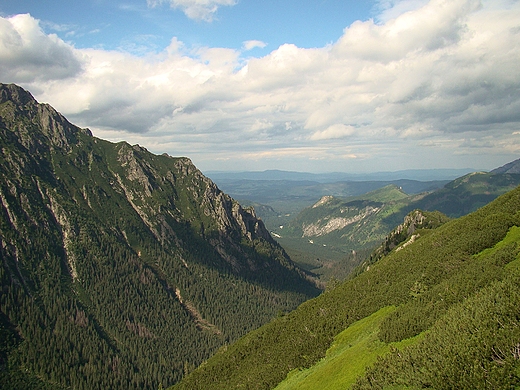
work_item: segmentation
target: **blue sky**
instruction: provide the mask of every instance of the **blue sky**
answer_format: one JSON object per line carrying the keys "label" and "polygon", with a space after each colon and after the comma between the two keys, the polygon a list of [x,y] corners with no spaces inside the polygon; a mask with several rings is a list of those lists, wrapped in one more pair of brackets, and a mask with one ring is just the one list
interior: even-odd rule
{"label": "blue sky", "polygon": [[262,41],[266,46],[261,50],[256,50],[250,55],[259,56],[273,50],[285,43],[291,43],[303,48],[322,47],[337,40],[344,28],[356,20],[365,20],[371,18],[376,10],[375,1],[342,1],[320,0],[304,2],[295,0],[276,1],[272,0],[255,1],[251,0],[223,0],[222,3],[229,3],[234,5],[220,5],[214,13],[209,12],[197,17],[188,17],[181,7],[173,6],[167,1],[128,0],[124,1],[94,0],[75,1],[65,0],[42,1],[26,0],[5,0],[0,9],[4,16],[22,13],[28,13],[42,21],[41,25],[46,33],[55,33],[62,39],[79,48],[95,47],[110,50],[130,50],[138,54],[143,51],[160,51],[170,44],[171,37],[176,37],[190,47],[204,46],[242,49],[245,41]]}
{"label": "blue sky", "polygon": [[520,2],[512,0],[429,0],[317,1],[187,0],[104,0],[64,1],[5,0],[0,3],[0,82],[14,82],[26,88],[40,101],[50,103],[77,125],[90,128],[96,136],[114,141],[124,140],[146,146],[151,152],[190,157],[201,170],[253,170],[276,169],[318,172],[334,171],[363,172],[429,168],[464,168],[491,169],[520,157]]}

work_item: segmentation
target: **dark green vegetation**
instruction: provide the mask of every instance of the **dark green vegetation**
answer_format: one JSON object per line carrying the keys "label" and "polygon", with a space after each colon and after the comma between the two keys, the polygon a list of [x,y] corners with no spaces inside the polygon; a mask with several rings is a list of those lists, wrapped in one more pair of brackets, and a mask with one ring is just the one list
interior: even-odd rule
{"label": "dark green vegetation", "polygon": [[[347,388],[355,382],[355,388],[442,388],[491,389],[516,387],[520,378],[520,318],[518,310],[520,302],[520,186],[471,214],[442,224],[434,229],[417,228],[414,243],[407,240],[358,275],[302,305],[296,310],[250,333],[234,344],[221,349],[218,353],[176,385],[174,389],[228,389],[232,388],[255,389],[270,389],[276,387],[292,371],[289,381],[301,370],[312,367],[325,357],[336,336],[361,320],[378,313],[367,322],[366,332],[358,333],[367,343],[382,350],[380,359],[368,349],[336,366],[341,371],[333,375],[341,381],[330,388]],[[348,372],[355,370],[362,375],[353,381]],[[396,310],[379,311],[392,305]],[[293,387],[280,388],[301,388],[297,380]],[[365,359],[360,371],[359,359]],[[342,350],[350,350],[347,344]]]}
{"label": "dark green vegetation", "polygon": [[200,173],[188,159],[153,155],[143,148],[122,143],[115,144],[92,137],[89,131],[76,128],[48,105],[38,104],[29,93],[13,85],[0,85],[0,306],[0,388],[148,389],[171,385],[221,347],[274,318],[277,314],[289,311],[319,292],[273,239],[252,210],[244,209]]}

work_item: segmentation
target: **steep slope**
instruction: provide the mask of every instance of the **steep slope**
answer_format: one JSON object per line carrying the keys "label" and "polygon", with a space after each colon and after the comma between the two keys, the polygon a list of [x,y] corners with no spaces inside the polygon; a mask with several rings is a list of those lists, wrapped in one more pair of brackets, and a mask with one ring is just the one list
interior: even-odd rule
{"label": "steep slope", "polygon": [[[449,383],[464,380],[468,388],[494,388],[493,384],[516,384],[519,378],[520,361],[515,353],[519,338],[506,336],[520,333],[517,305],[518,295],[508,293],[513,289],[518,290],[520,281],[517,275],[520,250],[520,187],[498,198],[490,204],[467,216],[447,222],[434,230],[425,229],[413,243],[391,253],[381,259],[364,272],[314,299],[304,303],[296,310],[252,332],[214,356],[175,386],[175,390],[204,388],[221,389],[237,388],[258,389],[271,389],[284,380],[289,372],[311,367],[324,357],[335,336],[356,322],[373,314],[386,307],[395,306],[396,310],[386,313],[378,328],[378,342],[387,344],[410,339],[413,349],[405,351],[407,358],[399,351],[392,353],[393,359],[402,359],[400,363],[381,363],[374,367],[376,378],[385,378],[386,371],[399,376],[399,364],[406,365],[408,382],[401,382],[398,376],[386,382],[389,386],[429,386],[427,380],[434,376]],[[473,302],[479,302],[477,318],[467,330],[463,322],[457,320],[457,313],[470,318]],[[435,351],[435,365],[422,370],[420,365],[413,370],[414,360],[410,356],[420,357],[420,363],[428,364],[430,351]],[[498,311],[489,310],[497,296],[502,296]],[[459,355],[464,357],[452,371],[446,364],[456,361]],[[433,335],[411,339],[430,329]],[[441,344],[437,341],[449,333],[451,338]],[[455,339],[462,350],[448,346]],[[379,386],[379,382],[369,382],[366,387]],[[362,368],[368,367],[374,360],[368,359]],[[366,386],[364,380],[360,379],[359,386]],[[370,371],[365,380],[371,381]]]}
{"label": "steep slope", "polygon": [[244,208],[222,192],[187,159],[153,155],[141,147],[121,143],[115,144],[93,137],[88,130],[77,128],[48,105],[38,104],[30,94],[17,86],[0,84],[0,255],[2,262],[0,277],[2,292],[0,296],[0,387],[17,387],[130,388],[155,388],[159,385],[171,385],[220,347],[273,318],[277,313],[290,310],[319,292],[273,239],[252,210]]}

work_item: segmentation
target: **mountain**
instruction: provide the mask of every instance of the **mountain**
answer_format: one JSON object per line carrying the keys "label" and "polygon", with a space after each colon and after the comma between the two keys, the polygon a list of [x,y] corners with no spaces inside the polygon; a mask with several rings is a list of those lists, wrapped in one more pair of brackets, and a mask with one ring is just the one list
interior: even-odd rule
{"label": "mountain", "polygon": [[[413,235],[360,273],[317,297],[304,303],[296,310],[248,334],[235,343],[224,348],[177,384],[173,389],[308,389],[325,388],[329,389],[408,388],[488,388],[493,389],[514,388],[520,384],[520,356],[518,352],[520,333],[518,310],[520,301],[520,186],[469,215],[434,226],[417,226]],[[410,214],[414,225],[422,219],[419,215]]]}
{"label": "mountain", "polygon": [[520,159],[511,162],[501,167],[495,169],[490,172],[490,173],[495,174],[520,174]]}
{"label": "mountain", "polygon": [[[353,229],[358,230],[362,228],[363,232],[357,234],[371,241],[372,232],[363,229],[370,217],[380,213],[387,214],[384,209],[386,205],[408,198],[408,195],[403,192],[396,186],[390,185],[378,190],[371,192],[359,197],[351,197],[347,199],[343,199],[331,196],[324,196],[312,206],[302,211],[289,225],[285,230],[288,234],[292,233],[305,238],[315,238],[329,236],[334,233],[334,240],[342,239],[348,242],[354,233]],[[383,234],[387,233],[389,229],[383,227]],[[375,241],[380,242],[383,237],[378,237]]]}
{"label": "mountain", "polygon": [[404,215],[400,211],[406,207],[414,200],[425,195],[407,195],[401,188],[392,184],[359,196],[344,198],[330,196],[324,196],[312,206],[304,209],[300,213],[285,224],[272,229],[278,240],[298,263],[318,275],[324,281],[332,278],[342,280],[362,261],[369,256],[374,247],[383,241],[389,232],[403,219]]}
{"label": "mountain", "polygon": [[520,174],[511,173],[519,162],[514,162],[490,172],[474,172],[463,176],[445,184],[442,188],[420,194],[409,195],[400,187],[390,185],[362,195],[346,197],[324,196],[315,204],[304,209],[295,216],[271,228],[273,233],[295,261],[307,269],[319,275],[321,279],[326,280],[332,276],[341,279],[347,276],[349,272],[369,255],[373,247],[383,240],[391,229],[402,221],[406,214],[416,209],[433,212],[438,211],[453,218],[462,216],[474,211],[520,184]]}
{"label": "mountain", "polygon": [[217,182],[246,180],[255,181],[305,181],[319,183],[332,183],[350,181],[376,181],[405,180],[425,182],[428,181],[449,181],[476,170],[467,168],[465,169],[414,169],[389,172],[357,173],[334,172],[326,173],[315,173],[277,170],[255,171],[232,172],[208,171],[205,174]]}
{"label": "mountain", "polygon": [[252,209],[246,209],[222,192],[187,159],[153,154],[142,147],[123,142],[115,144],[93,137],[89,130],[76,127],[49,105],[36,102],[30,93],[15,85],[0,84],[0,254],[2,264],[0,271],[0,388],[150,389],[173,384],[217,350],[282,313],[290,311],[319,292],[307,274],[295,266],[284,250],[276,243]]}
{"label": "mountain", "polygon": [[[317,275],[323,283],[332,277],[342,279],[366,257],[370,252],[401,219],[406,214],[401,214],[396,218],[385,218],[403,207],[410,201],[424,195],[407,195],[403,189],[426,191],[432,191],[446,182],[421,182],[405,180],[398,180],[393,182],[341,182],[325,184],[280,181],[276,183],[255,181],[241,182],[243,193],[237,194],[240,190],[236,187],[230,188],[243,203],[253,206],[271,232],[298,265]],[[262,200],[268,203],[259,203],[250,199]],[[335,194],[351,194],[347,198]]]}
{"label": "mountain", "polygon": [[460,217],[476,210],[480,207],[484,206],[497,197],[511,190],[520,184],[520,174],[514,173],[514,167],[515,161],[488,173],[482,172],[476,172],[465,175],[448,183],[442,188],[435,191],[429,194],[423,198],[413,203],[411,207],[420,208],[424,210],[437,210],[451,217]]}

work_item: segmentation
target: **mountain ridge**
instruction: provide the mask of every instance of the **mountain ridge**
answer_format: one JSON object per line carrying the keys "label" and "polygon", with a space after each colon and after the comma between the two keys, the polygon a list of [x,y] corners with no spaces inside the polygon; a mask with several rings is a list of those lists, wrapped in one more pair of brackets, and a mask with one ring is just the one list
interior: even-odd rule
{"label": "mountain ridge", "polygon": [[0,84],[0,253],[1,257],[0,338],[11,342],[0,345],[0,386],[41,387],[47,386],[85,388],[153,388],[171,385],[225,344],[275,317],[278,312],[287,312],[319,292],[308,274],[298,268],[272,237],[252,209],[244,208],[200,172],[189,159],[152,154],[143,147],[122,142],[116,144],[93,137],[89,130],[76,127],[50,106],[36,102],[30,93],[15,85]]}
{"label": "mountain ridge", "polygon": [[495,174],[502,174],[506,173],[511,174],[520,174],[520,159],[517,159],[498,168],[492,170],[490,173]]}

